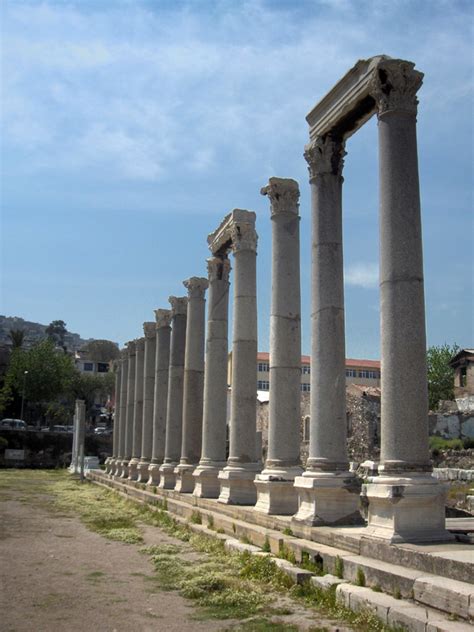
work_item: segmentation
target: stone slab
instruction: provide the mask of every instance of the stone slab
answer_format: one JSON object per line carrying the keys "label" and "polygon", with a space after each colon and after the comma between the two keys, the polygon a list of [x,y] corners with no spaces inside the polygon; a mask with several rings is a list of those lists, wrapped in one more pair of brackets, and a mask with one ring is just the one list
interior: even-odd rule
{"label": "stone slab", "polygon": [[461,582],[450,579],[433,576],[424,576],[418,578],[414,583],[414,596],[415,600],[424,604],[459,616],[465,619],[469,617],[474,618],[474,586]]}

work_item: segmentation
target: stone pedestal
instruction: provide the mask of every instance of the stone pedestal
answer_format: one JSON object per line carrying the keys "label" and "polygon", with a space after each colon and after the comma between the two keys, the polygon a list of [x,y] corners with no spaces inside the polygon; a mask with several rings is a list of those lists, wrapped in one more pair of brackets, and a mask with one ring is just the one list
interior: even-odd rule
{"label": "stone pedestal", "polygon": [[144,350],[145,338],[140,338],[136,340],[136,359],[134,400],[133,423],[132,457],[129,463],[128,470],[128,476],[129,480],[136,481],[138,478],[138,465],[140,460],[142,437],[143,411],[144,375]]}
{"label": "stone pedestal", "polygon": [[371,535],[395,542],[426,542],[453,539],[444,526],[444,486],[432,477],[428,446],[428,414],[423,264],[416,132],[417,92],[422,82],[422,75],[411,62],[387,59],[382,62],[372,84],[372,95],[377,104],[378,114],[380,197],[380,287],[381,309],[381,463],[378,477],[373,477],[365,488],[368,505],[369,524],[368,531]]}
{"label": "stone pedestal", "polygon": [[257,338],[256,277],[256,255],[257,235],[255,229],[255,214],[244,210],[233,210],[213,236],[214,247],[230,243],[234,256],[233,349],[233,375],[231,399],[230,439],[228,464],[218,475],[221,486],[221,493],[217,501],[228,504],[256,504],[256,489],[254,483],[255,474],[261,470],[261,464],[256,454],[256,384]]}
{"label": "stone pedestal", "polygon": [[149,479],[149,473],[148,471],[152,455],[153,429],[153,417],[155,374],[156,344],[156,326],[155,322],[144,322],[143,327],[145,338],[144,361],[144,371],[143,412],[142,431],[141,454],[140,461],[138,465],[138,482],[147,483]]}
{"label": "stone pedestal", "polygon": [[[305,157],[308,162],[312,195],[312,315],[311,396],[310,443],[306,472],[295,480],[295,488],[299,495],[299,509],[293,519],[310,525],[331,524],[353,524],[358,513],[359,495],[353,490],[356,486],[354,473],[350,473],[347,452],[347,443],[344,310],[342,234],[342,174],[344,147],[342,140],[329,135],[317,138],[306,148]],[[363,522],[359,513],[358,521]]]}
{"label": "stone pedestal", "polygon": [[167,406],[165,453],[164,460],[160,468],[160,487],[166,489],[174,489],[176,482],[175,469],[178,464],[181,454],[184,370],[187,312],[187,297],[173,297],[168,298],[171,305],[172,325]]}
{"label": "stone pedestal", "polygon": [[128,479],[129,471],[128,465],[132,455],[134,407],[135,401],[135,383],[136,361],[136,341],[131,341],[127,343],[128,363],[126,401],[126,418],[125,425],[124,448],[122,464],[120,478]]}
{"label": "stone pedestal", "polygon": [[160,309],[155,310],[156,328],[155,384],[154,391],[153,424],[152,458],[148,470],[149,475],[148,484],[156,487],[160,481],[160,474],[159,470],[164,458],[166,429],[167,406],[169,371],[170,343],[171,329],[170,325],[171,319],[171,314],[170,310]]}
{"label": "stone pedestal", "polygon": [[299,188],[297,182],[290,179],[270,178],[269,185],[261,190],[262,194],[268,195],[271,202],[272,240],[272,297],[270,327],[270,382],[268,452],[264,470],[256,476],[257,501],[255,509],[263,513],[292,515],[298,510],[298,495],[294,487],[294,478],[304,472],[300,465],[301,371],[301,336],[299,244]]}
{"label": "stone pedestal", "polygon": [[193,473],[201,455],[204,367],[205,306],[205,292],[208,286],[208,282],[206,278],[193,277],[183,282],[188,291],[187,320],[183,396],[183,431],[180,463],[175,470],[176,482],[175,490],[182,493],[189,493],[193,492],[195,481]]}
{"label": "stone pedestal", "polygon": [[209,286],[207,332],[205,360],[202,451],[200,462],[193,474],[195,481],[194,495],[198,497],[211,498],[218,498],[220,491],[220,484],[218,480],[219,471],[225,467],[226,460],[227,388],[228,330],[228,307],[230,262],[225,255],[208,259],[208,272]]}

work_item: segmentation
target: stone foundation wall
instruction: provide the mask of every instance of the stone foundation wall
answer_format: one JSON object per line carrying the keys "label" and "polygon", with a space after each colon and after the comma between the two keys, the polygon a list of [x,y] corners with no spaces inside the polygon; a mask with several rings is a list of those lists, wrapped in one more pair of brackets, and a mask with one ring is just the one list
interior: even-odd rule
{"label": "stone foundation wall", "polygon": [[430,436],[439,436],[448,439],[461,439],[474,437],[474,412],[445,412],[431,413],[429,416],[429,432]]}

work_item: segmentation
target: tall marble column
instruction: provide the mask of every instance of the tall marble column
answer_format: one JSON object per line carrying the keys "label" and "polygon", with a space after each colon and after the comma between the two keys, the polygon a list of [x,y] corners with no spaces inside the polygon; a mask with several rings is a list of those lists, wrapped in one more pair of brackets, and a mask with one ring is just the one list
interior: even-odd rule
{"label": "tall marble column", "polygon": [[133,434],[134,407],[135,401],[135,383],[136,361],[136,341],[134,340],[127,343],[128,366],[127,377],[127,391],[126,408],[123,458],[122,465],[121,478],[128,478],[129,472],[129,462],[132,456]]}
{"label": "tall marble column", "polygon": [[179,462],[181,453],[183,398],[184,368],[187,313],[187,297],[177,297],[171,296],[169,300],[171,305],[172,323],[167,407],[165,454],[164,461],[160,468],[160,487],[166,489],[175,489],[176,479],[174,471]]}
{"label": "tall marble column", "polygon": [[133,423],[132,457],[129,463],[129,480],[136,481],[138,477],[138,466],[141,454],[143,415],[144,370],[144,353],[145,339],[143,337],[136,340],[136,357],[135,380]]}
{"label": "tall marble column", "polygon": [[143,410],[142,433],[141,454],[140,461],[138,465],[138,482],[147,482],[149,477],[148,470],[152,455],[153,431],[153,418],[154,396],[155,374],[156,344],[156,322],[144,322],[143,327],[145,338],[144,361],[144,378]]}
{"label": "tall marble column", "polygon": [[192,277],[182,283],[188,290],[187,318],[183,394],[183,414],[181,456],[180,462],[175,471],[176,477],[176,483],[175,490],[182,493],[191,493],[194,488],[195,480],[192,475],[201,456],[204,370],[205,318],[205,292],[208,287],[208,279],[199,277]]}
{"label": "tall marble column", "polygon": [[364,489],[369,502],[368,533],[392,542],[433,541],[453,539],[445,529],[445,488],[433,477],[428,448],[428,409],[422,239],[416,134],[417,94],[424,75],[414,69],[414,63],[390,59],[382,62],[374,79],[372,94],[377,103],[378,113],[380,202],[380,289],[381,311],[381,463],[378,474]]}
{"label": "tall marble column", "polygon": [[114,410],[113,433],[113,445],[112,456],[106,460],[106,470],[109,474],[113,474],[115,467],[115,463],[117,459],[119,435],[120,415],[120,397],[121,375],[121,370],[122,364],[120,359],[114,363],[115,369],[115,388],[114,399],[115,403]]}
{"label": "tall marble column", "polygon": [[155,369],[154,395],[153,418],[152,451],[152,458],[148,469],[149,473],[148,485],[156,486],[159,484],[160,480],[159,468],[163,461],[165,448],[167,405],[169,373],[170,343],[171,331],[171,311],[163,309],[155,309],[156,325],[156,346]]}
{"label": "tall marble column", "polygon": [[293,179],[270,178],[268,185],[261,190],[262,195],[268,195],[271,203],[272,238],[272,293],[270,327],[270,382],[268,452],[264,470],[256,476],[257,499],[256,510],[269,514],[293,515],[298,510],[298,495],[294,487],[295,478],[303,473],[300,461],[301,377],[301,302],[300,298],[299,195],[298,183]]}
{"label": "tall marble column", "polygon": [[120,381],[120,399],[116,400],[116,404],[119,408],[118,442],[117,452],[117,456],[113,473],[114,476],[120,476],[122,472],[122,464],[124,452],[125,440],[126,414],[127,387],[128,375],[128,353],[126,348],[123,348],[120,353],[121,372]]}
{"label": "tall marble column", "polygon": [[359,503],[359,491],[355,477],[349,470],[347,451],[344,307],[342,229],[342,173],[344,152],[344,142],[328,136],[323,138],[319,137],[306,148],[305,155],[309,168],[312,197],[312,328],[310,444],[306,470],[303,475],[295,478],[295,487],[299,495],[299,510],[293,519],[308,525],[349,524],[360,522]]}
{"label": "tall marble column", "polygon": [[193,474],[195,481],[194,496],[216,499],[221,491],[217,473],[226,466],[227,402],[228,323],[229,282],[230,262],[226,256],[208,258],[208,278],[209,282],[207,332],[205,359],[202,446],[201,457],[198,465]]}
{"label": "tall marble column", "polygon": [[232,355],[233,371],[231,401],[230,440],[228,464],[219,474],[221,489],[218,501],[227,504],[255,504],[256,500],[255,475],[261,468],[260,456],[256,455],[256,387],[257,341],[256,270],[256,257],[257,235],[255,229],[255,214],[241,210],[234,210],[230,219],[230,236],[234,259],[233,330],[233,340]]}

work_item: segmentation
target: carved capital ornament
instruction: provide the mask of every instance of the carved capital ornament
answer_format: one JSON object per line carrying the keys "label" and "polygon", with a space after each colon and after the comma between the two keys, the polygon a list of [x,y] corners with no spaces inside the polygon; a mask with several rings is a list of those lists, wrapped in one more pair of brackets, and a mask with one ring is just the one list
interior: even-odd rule
{"label": "carved capital ornament", "polygon": [[170,327],[172,315],[171,310],[158,308],[158,309],[154,310],[156,323],[156,329],[167,327]]}
{"label": "carved capital ornament", "polygon": [[417,110],[418,100],[416,94],[422,84],[423,78],[423,73],[415,70],[412,62],[388,59],[381,62],[374,73],[370,88],[371,90],[371,96],[376,100],[379,116],[390,111],[402,111],[416,114]]}
{"label": "carved capital ornament", "polygon": [[273,177],[269,179],[269,184],[261,189],[261,194],[268,196],[271,204],[271,216],[281,213],[290,213],[298,215],[299,209],[299,199],[300,195],[298,183],[292,179],[286,179]]}
{"label": "carved capital ornament", "polygon": [[171,314],[172,318],[178,315],[187,315],[187,309],[188,297],[180,297],[170,296],[168,300],[169,300],[171,307]]}
{"label": "carved capital ornament", "polygon": [[305,147],[304,156],[308,164],[308,169],[310,176],[310,180],[318,176],[326,174],[335,175],[341,177],[344,164],[344,157],[346,154],[344,141],[340,139],[335,139],[330,135],[323,137],[318,137],[312,142]]}
{"label": "carved capital ornament", "polygon": [[210,283],[220,280],[228,282],[230,272],[231,268],[229,259],[226,257],[212,257],[207,260],[208,278]]}
{"label": "carved capital ornament", "polygon": [[156,335],[156,323],[151,321],[149,321],[143,323],[143,329],[145,337],[146,338],[151,339],[149,338],[154,338]]}
{"label": "carved capital ornament", "polygon": [[200,299],[204,298],[205,292],[209,285],[208,279],[203,277],[192,277],[182,282],[188,291],[188,299],[192,299],[195,298]]}

